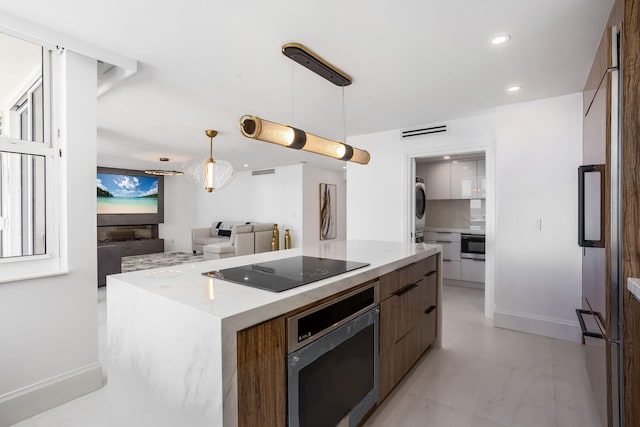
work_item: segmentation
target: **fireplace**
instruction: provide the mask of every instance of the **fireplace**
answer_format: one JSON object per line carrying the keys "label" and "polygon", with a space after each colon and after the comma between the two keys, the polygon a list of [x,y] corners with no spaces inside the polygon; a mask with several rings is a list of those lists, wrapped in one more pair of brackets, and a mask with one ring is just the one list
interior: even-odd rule
{"label": "fireplace", "polygon": [[130,225],[108,226],[101,226],[97,227],[97,240],[99,244],[102,243],[118,242],[134,240],[157,239],[158,237],[158,224],[146,224],[144,225]]}
{"label": "fireplace", "polygon": [[163,239],[159,239],[158,228],[158,224],[143,224],[139,225],[124,225],[102,226],[97,226],[97,242],[98,246],[103,246],[112,245],[121,247],[121,256],[127,256],[161,252],[164,252],[164,243]]}

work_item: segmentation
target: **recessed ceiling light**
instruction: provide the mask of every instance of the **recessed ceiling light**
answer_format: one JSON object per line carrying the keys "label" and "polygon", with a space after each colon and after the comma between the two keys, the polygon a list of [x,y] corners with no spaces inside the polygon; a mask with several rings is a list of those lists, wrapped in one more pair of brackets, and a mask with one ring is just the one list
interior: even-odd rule
{"label": "recessed ceiling light", "polygon": [[501,45],[509,41],[511,37],[511,36],[507,34],[503,34],[495,37],[491,40],[491,43],[494,45]]}
{"label": "recessed ceiling light", "polygon": [[248,164],[245,164],[243,165],[245,168],[249,166]]}
{"label": "recessed ceiling light", "polygon": [[447,160],[451,158],[451,157],[447,155],[448,156],[444,156],[443,159]]}
{"label": "recessed ceiling light", "polygon": [[343,169],[347,169],[347,167],[345,166],[343,166]]}
{"label": "recessed ceiling light", "polygon": [[521,85],[513,85],[507,88],[507,92],[511,93],[515,93],[520,91],[524,87]]}

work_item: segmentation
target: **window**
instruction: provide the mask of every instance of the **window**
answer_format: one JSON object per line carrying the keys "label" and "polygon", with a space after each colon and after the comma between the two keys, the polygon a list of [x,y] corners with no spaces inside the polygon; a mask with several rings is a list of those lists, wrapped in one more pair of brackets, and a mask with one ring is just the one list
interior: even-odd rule
{"label": "window", "polygon": [[[52,141],[50,128],[51,106],[51,51],[41,46],[0,32],[0,51],[4,52],[0,64],[4,74],[0,85],[0,262],[4,271],[10,272],[7,266],[15,261],[46,261],[59,257],[54,220],[54,195],[57,189],[55,148]],[[32,265],[23,267],[33,270]],[[45,275],[46,268],[39,272]]]}

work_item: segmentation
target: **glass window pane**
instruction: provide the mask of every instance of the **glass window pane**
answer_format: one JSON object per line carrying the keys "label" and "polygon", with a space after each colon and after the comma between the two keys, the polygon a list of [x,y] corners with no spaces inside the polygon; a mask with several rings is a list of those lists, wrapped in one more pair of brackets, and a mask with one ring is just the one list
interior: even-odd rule
{"label": "glass window pane", "polygon": [[2,76],[0,80],[0,114],[3,118],[2,131],[2,136],[18,139],[43,142],[43,119],[44,115],[43,106],[42,76],[43,64],[43,47],[5,34],[0,33],[0,68]]}
{"label": "glass window pane", "polygon": [[43,254],[46,252],[45,197],[45,156],[15,153],[0,152],[0,257],[8,257]]}

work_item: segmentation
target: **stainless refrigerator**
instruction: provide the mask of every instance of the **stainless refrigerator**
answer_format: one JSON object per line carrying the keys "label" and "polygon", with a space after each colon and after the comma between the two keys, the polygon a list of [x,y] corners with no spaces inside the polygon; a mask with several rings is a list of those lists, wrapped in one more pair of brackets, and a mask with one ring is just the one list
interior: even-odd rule
{"label": "stainless refrigerator", "polygon": [[579,169],[579,228],[578,235],[579,245],[583,248],[582,269],[582,306],[575,310],[581,327],[588,375],[603,426],[623,426],[621,406],[622,399],[621,351],[622,291],[620,248],[620,169],[621,71],[618,66],[620,38],[616,28],[612,26],[610,30],[609,65],[603,73],[600,84],[590,100],[585,98],[588,105],[584,119],[584,134],[583,165]]}

